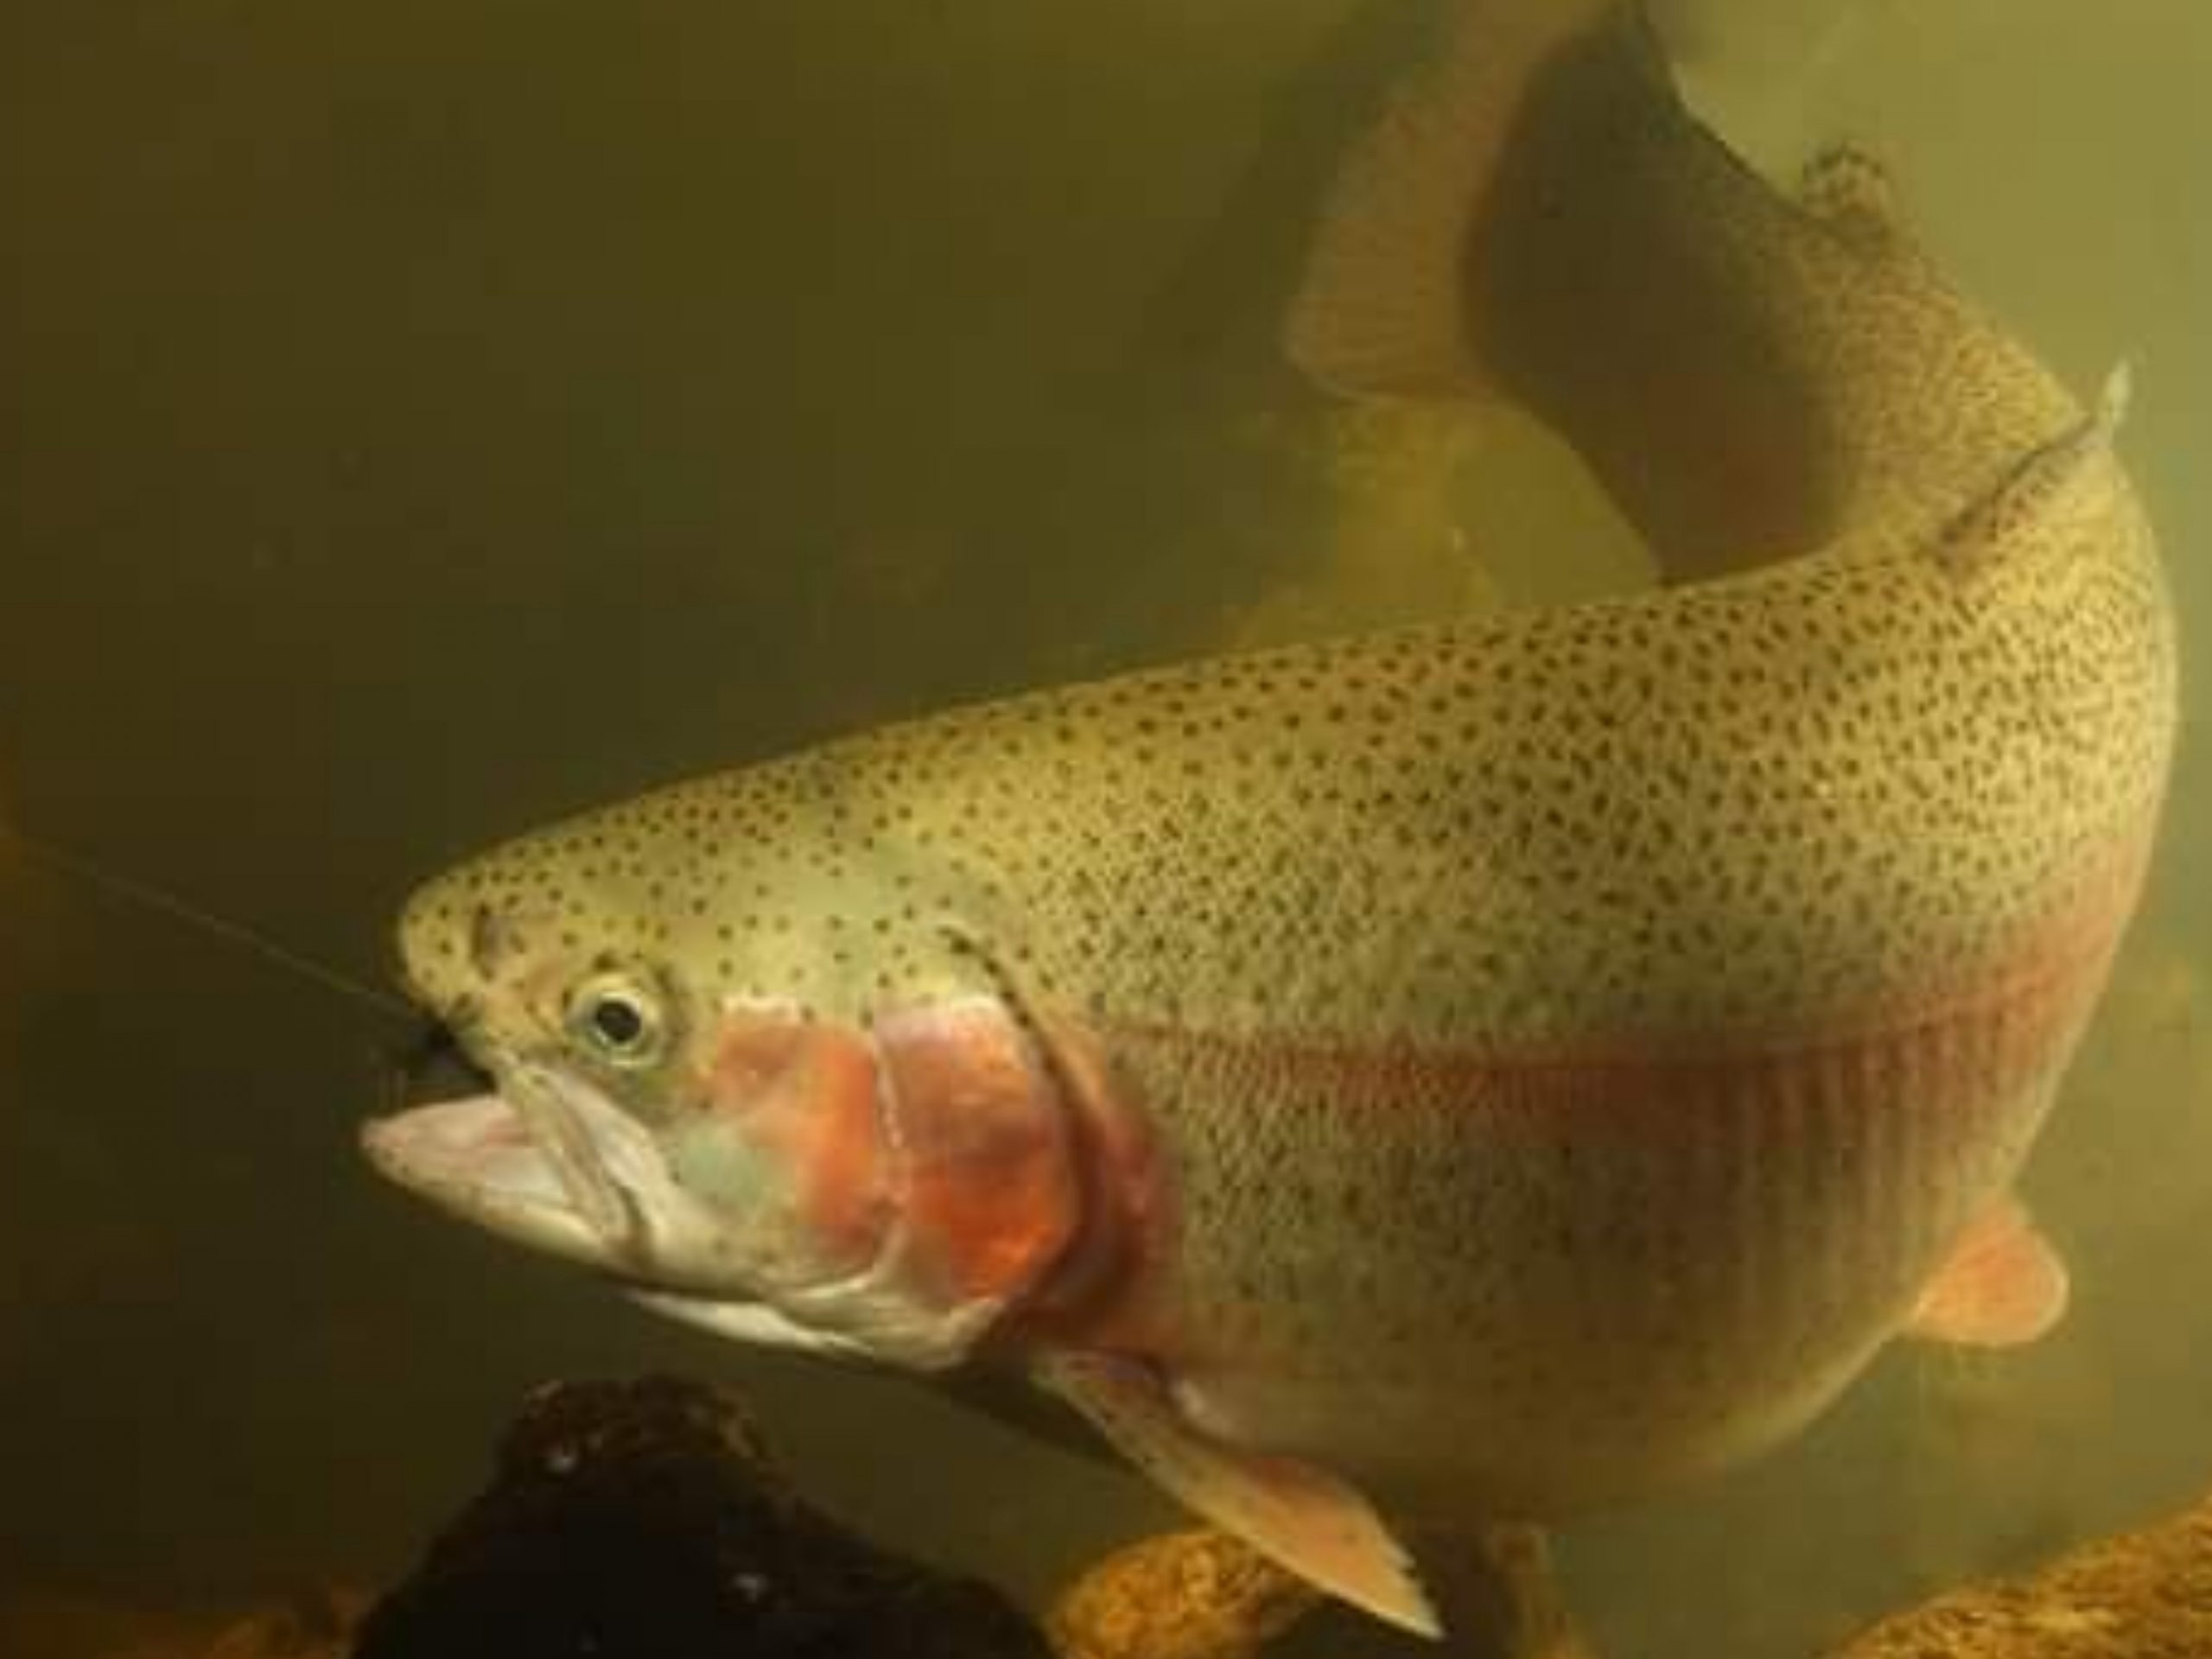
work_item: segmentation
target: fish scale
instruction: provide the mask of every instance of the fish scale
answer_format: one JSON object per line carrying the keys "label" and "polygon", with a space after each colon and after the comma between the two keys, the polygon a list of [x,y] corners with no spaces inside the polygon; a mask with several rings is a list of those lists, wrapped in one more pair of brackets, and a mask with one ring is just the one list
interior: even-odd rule
{"label": "fish scale", "polygon": [[[1291,324],[1292,353],[1320,381],[1361,394],[1504,397],[1558,429],[1653,547],[1658,591],[1176,666],[950,711],[623,803],[497,849],[424,887],[400,929],[411,988],[457,1028],[510,1105],[424,1109],[370,1132],[391,1173],[482,1224],[611,1270],[665,1311],[728,1334],[933,1370],[1009,1364],[1060,1395],[1176,1496],[1341,1595],[1418,1630],[1436,1621],[1379,1510],[1548,1518],[1645,1491],[1742,1458],[1800,1427],[1897,1336],[2001,1344],[2032,1339],[2064,1306],[2064,1274],[2009,1196],[2102,988],[2151,856],[2175,734],[2175,639],[2153,536],[2113,448],[2126,377],[2088,410],[1945,283],[1897,221],[1886,180],[1856,152],[1817,162],[1795,201],[1752,175],[1682,108],[1630,8],[1599,0],[1471,0],[1436,71],[1386,111],[1325,226]],[[561,1179],[520,1167],[518,1115]]]}
{"label": "fish scale", "polygon": [[[1000,943],[1041,977],[1081,970],[1093,1014],[1122,1023],[1160,1018],[1175,997],[1214,1009],[1268,1007],[1270,1028],[1357,1042],[1381,1035],[1445,1047],[1471,1039],[1520,1048],[1597,1031],[1657,1039],[1738,1025],[1756,1031],[1882,996],[1904,963],[1929,976],[1972,976],[2116,830],[2145,822],[2163,783],[2157,674],[2117,681],[2154,572],[2144,563],[2077,596],[2064,641],[2015,646],[1924,567],[1795,568],[1724,595],[1686,593],[1669,616],[1694,678],[1640,674],[1612,691],[1611,663],[1649,663],[1654,630],[1576,612],[1334,645],[1114,684],[972,717],[1028,734],[1003,743],[969,741],[969,716],[827,752],[848,790],[913,803],[920,832],[1022,922]],[[1851,668],[1724,702],[1712,694],[1745,611],[1797,610],[1802,652]],[[2048,710],[2075,698],[2112,731],[2150,728],[2147,741],[2120,749],[2049,741]],[[1153,700],[1198,721],[1196,736],[1145,731]],[[2018,687],[2033,675],[2037,696],[2004,702],[1969,690],[1989,674]],[[1163,922],[1197,912],[1216,922],[1202,954]],[[1071,779],[1048,792],[1003,793],[998,780],[1046,772]],[[1630,833],[1596,802],[1648,802]],[[1526,676],[1499,668],[1516,645],[1542,664]],[[1367,958],[1388,958],[1382,998]],[[1416,696],[1433,686],[1457,718]],[[1359,954],[1340,972],[1331,944]]]}

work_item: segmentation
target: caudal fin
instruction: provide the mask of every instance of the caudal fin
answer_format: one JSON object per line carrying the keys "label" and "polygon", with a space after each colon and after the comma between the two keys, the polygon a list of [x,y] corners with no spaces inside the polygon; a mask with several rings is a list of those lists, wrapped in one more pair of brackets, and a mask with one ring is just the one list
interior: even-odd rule
{"label": "caudal fin", "polygon": [[1460,0],[1450,42],[1436,63],[1392,104],[1345,167],[1287,321],[1288,354],[1310,377],[1341,392],[1411,398],[1477,396],[1518,405],[1568,442],[1645,541],[1668,581],[1696,580],[1810,551],[1835,535],[1858,455],[1856,435],[1841,434],[1832,365],[1846,350],[1838,297],[1865,276],[1862,238],[1839,234],[1754,175],[1686,110],[1643,9],[1625,0]]}
{"label": "caudal fin", "polygon": [[1460,396],[1484,386],[1483,365],[1469,332],[1465,288],[1471,247],[1532,79],[1566,44],[1599,29],[1636,21],[1619,0],[1471,0],[1458,7],[1450,45],[1433,68],[1400,92],[1344,168],[1287,320],[1287,345],[1291,360],[1316,381],[1347,393],[1414,397]]}

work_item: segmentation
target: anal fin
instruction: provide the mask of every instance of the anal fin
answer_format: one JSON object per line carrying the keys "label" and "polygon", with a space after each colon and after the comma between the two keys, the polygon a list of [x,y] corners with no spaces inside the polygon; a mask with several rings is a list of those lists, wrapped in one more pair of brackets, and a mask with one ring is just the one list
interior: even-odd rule
{"label": "anal fin", "polygon": [[2063,1316],[2069,1295],[2069,1275],[2062,1261],[2017,1200],[2007,1196],[1971,1223],[1923,1294],[1907,1326],[1909,1333],[1920,1338],[1964,1346],[2008,1347],[2030,1344],[2048,1333]]}
{"label": "anal fin", "polygon": [[1192,1510],[1322,1589],[1392,1624],[1431,1638],[1441,1636],[1441,1624],[1408,1553],[1361,1493],[1326,1472],[1297,1460],[1236,1447],[1210,1436],[1188,1421],[1158,1373],[1141,1362],[1101,1355],[1063,1354],[1043,1358],[1035,1367],[1036,1380],[1074,1406],[1130,1462]]}

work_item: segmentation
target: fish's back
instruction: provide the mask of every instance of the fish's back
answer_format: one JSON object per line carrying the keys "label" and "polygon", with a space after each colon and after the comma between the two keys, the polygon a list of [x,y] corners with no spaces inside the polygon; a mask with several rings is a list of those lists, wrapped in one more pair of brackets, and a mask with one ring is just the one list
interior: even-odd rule
{"label": "fish's back", "polygon": [[847,785],[912,811],[905,830],[1003,958],[1043,995],[1108,1024],[1425,1050],[1534,1051],[1604,1036],[1659,1046],[1815,1028],[1985,969],[2148,833],[2171,734],[2172,643],[2149,537],[2114,466],[2100,459],[2109,500],[2066,544],[1962,584],[1931,557],[1800,563],[1675,593],[1227,659],[1000,704],[865,741]]}

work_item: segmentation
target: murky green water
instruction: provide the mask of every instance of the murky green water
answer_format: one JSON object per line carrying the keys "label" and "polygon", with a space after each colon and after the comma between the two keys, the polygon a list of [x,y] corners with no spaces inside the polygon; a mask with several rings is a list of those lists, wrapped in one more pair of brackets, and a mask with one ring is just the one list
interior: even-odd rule
{"label": "murky green water", "polygon": [[[373,979],[398,894],[446,859],[552,813],[903,711],[1243,639],[1599,591],[1642,580],[1633,550],[1557,452],[1505,425],[1451,429],[1346,420],[1279,364],[1273,329],[1318,191],[1420,18],[1406,0],[1125,0],[1111,17],[1048,0],[823,0],[804,6],[118,4],[0,9],[0,792],[35,832]],[[531,1380],[674,1364],[736,1379],[826,1499],[892,1540],[1033,1590],[1166,1510],[1132,1484],[899,1386],[711,1344],[627,1311],[582,1280],[437,1219],[372,1181],[352,1145],[398,1027],[211,939],[48,875],[0,867],[0,1580],[156,1596],[391,1571],[480,1472],[486,1439]],[[2212,803],[2187,749],[2154,897],[2030,1184],[2076,1271],[2075,1312],[2044,1347],[1983,1363],[1895,1354],[1804,1441],[1744,1474],[1569,1536],[1577,1603],[1614,1654],[1785,1655],[1915,1593],[2140,1516],[2212,1481],[2211,893],[2190,868]],[[2082,387],[2125,354],[2139,372],[2126,450],[2161,524],[2191,639],[2212,620],[2212,503],[2200,479],[2212,428],[2210,22],[2182,2],[1708,4],[1699,12],[1697,92],[1726,132],[1777,167],[1841,134],[1887,152],[1928,239],[1965,284]]]}

